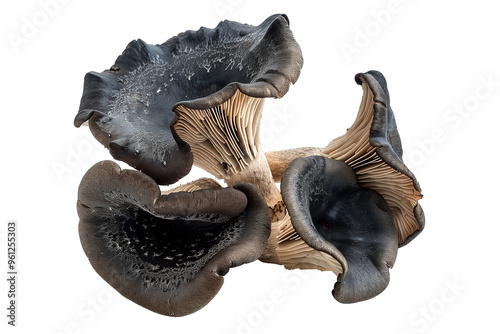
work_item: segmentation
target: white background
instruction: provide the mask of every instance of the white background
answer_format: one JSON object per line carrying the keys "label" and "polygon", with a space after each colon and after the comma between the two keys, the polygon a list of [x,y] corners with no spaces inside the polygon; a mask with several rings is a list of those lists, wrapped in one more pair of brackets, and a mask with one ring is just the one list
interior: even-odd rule
{"label": "white background", "polygon": [[[0,265],[6,277],[6,224],[11,219],[17,220],[19,228],[18,326],[14,329],[7,325],[7,281],[0,283],[0,332],[53,334],[60,333],[241,333],[332,332],[401,334],[459,332],[492,333],[497,327],[499,290],[498,285],[498,203],[497,148],[500,96],[500,60],[498,10],[488,1],[379,0],[375,1],[267,1],[233,0],[174,1],[29,0],[1,2],[1,138]],[[279,266],[256,262],[231,269],[219,294],[203,310],[183,318],[163,317],[140,307],[115,293],[92,269],[82,251],[77,234],[76,193],[80,179],[92,164],[112,157],[82,128],[75,128],[72,121],[78,110],[85,72],[107,70],[131,40],[139,38],[156,45],[185,30],[216,26],[222,18],[257,25],[274,13],[287,13],[293,32],[302,49],[305,61],[299,80],[281,100],[267,100],[263,123],[265,151],[302,146],[322,146],[343,133],[356,117],[362,89],[354,82],[354,74],[376,68],[386,76],[407,162],[422,186],[424,199],[420,202],[426,214],[427,227],[415,241],[400,249],[388,289],[374,299],[353,305],[338,304],[330,294],[336,279],[332,273],[312,271],[287,271]],[[201,175],[195,170],[183,182]]]}

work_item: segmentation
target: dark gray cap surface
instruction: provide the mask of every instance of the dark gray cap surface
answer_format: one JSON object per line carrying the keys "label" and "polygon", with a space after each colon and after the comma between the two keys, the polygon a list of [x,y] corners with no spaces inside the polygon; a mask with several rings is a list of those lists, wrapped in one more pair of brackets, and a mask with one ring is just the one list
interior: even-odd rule
{"label": "dark gray cap surface", "polygon": [[281,97],[288,91],[289,85],[297,80],[302,66],[302,53],[289,28],[288,18],[284,15],[273,15],[257,26],[253,26],[230,21],[223,21],[214,29],[201,28],[197,31],[186,31],[160,45],[150,45],[141,40],[132,41],[110,69],[101,73],[90,72],[86,75],[79,111],[73,124],[78,127],[87,121],[94,136],[109,149],[112,156],[149,175],[159,184],[172,184],[189,173],[193,160],[188,144],[174,141],[170,126],[175,116],[173,111],[176,105],[183,104],[191,108],[212,108],[229,99],[237,89],[251,97]]}
{"label": "dark gray cap surface", "polygon": [[384,290],[389,282],[389,270],[395,262],[398,248],[397,232],[391,212],[383,197],[375,191],[358,186],[355,172],[344,162],[319,156],[311,156],[304,158],[298,158],[292,161],[284,172],[281,185],[283,198],[289,212],[292,224],[298,234],[309,246],[332,256],[342,265],[343,269],[333,290],[334,297],[339,301],[345,303],[357,302],[374,297]]}

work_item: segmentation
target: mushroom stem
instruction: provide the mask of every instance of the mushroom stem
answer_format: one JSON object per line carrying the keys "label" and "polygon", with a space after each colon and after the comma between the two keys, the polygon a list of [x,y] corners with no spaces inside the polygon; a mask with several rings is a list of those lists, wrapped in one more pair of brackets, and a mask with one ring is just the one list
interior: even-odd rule
{"label": "mushroom stem", "polygon": [[278,241],[280,232],[285,229],[293,229],[282,200],[281,194],[274,181],[266,156],[260,150],[258,155],[243,169],[239,173],[231,174],[225,178],[225,183],[230,187],[242,182],[247,182],[256,186],[264,196],[269,208],[269,213],[272,222],[271,227],[271,234],[268,240],[268,244],[260,259],[264,262],[279,264],[283,264],[278,253]]}
{"label": "mushroom stem", "polygon": [[161,194],[164,195],[170,194],[178,192],[192,192],[197,190],[206,189],[218,189],[222,187],[218,182],[213,179],[209,178],[201,178],[191,182],[167,189],[161,191]]}
{"label": "mushroom stem", "polygon": [[[272,169],[280,164],[279,159],[286,169],[286,165],[296,157],[308,154],[313,154],[320,149],[312,148],[304,148],[296,150],[281,151],[274,155],[265,155],[260,151],[255,159],[250,162],[245,168],[238,173],[232,174],[224,179],[226,184],[231,187],[235,184],[243,182],[248,182],[254,185],[262,192],[268,205],[271,222],[271,231],[267,246],[259,259],[262,262],[282,265],[288,269],[315,269],[325,271],[331,271],[338,275],[344,271],[342,264],[329,254],[314,249],[307,245],[297,233],[291,223],[291,220],[283,201],[281,193],[277,187],[273,176]],[[269,163],[270,159],[276,158],[275,163],[272,168]]]}
{"label": "mushroom stem", "polygon": [[[178,115],[173,125],[174,133],[177,138],[190,146],[194,159],[194,164],[215,176],[219,179],[223,179],[229,187],[242,182],[250,183],[257,187],[263,195],[269,208],[269,213],[272,223],[267,248],[259,259],[264,262],[284,265],[288,270],[293,268],[328,270],[337,273],[343,271],[335,259],[329,255],[312,249],[298,236],[292,225],[275,180],[279,180],[281,176],[273,178],[272,170],[282,170],[275,173],[283,173],[284,169],[294,157],[317,153],[317,148],[305,148],[295,153],[293,149],[286,153],[274,155],[275,159],[272,159],[273,154],[267,156],[261,151],[259,135],[260,121],[263,109],[263,99],[252,97],[236,90],[233,96],[219,106],[208,108],[196,109],[181,105],[177,106],[176,111]],[[274,166],[270,167],[269,160]]]}
{"label": "mushroom stem", "polygon": [[246,168],[237,173],[229,175],[225,180],[226,184],[231,187],[238,183],[245,182],[251,183],[257,187],[263,194],[269,207],[273,208],[277,202],[281,201],[281,195],[279,190],[276,186],[273,179],[268,162],[264,154],[259,152],[257,157],[251,161]]}
{"label": "mushroom stem", "polygon": [[291,161],[299,157],[304,157],[314,155],[319,155],[321,151],[321,148],[311,147],[299,147],[301,148],[296,148],[278,151],[271,151],[265,153],[271,172],[275,182],[281,182],[281,178],[284,171]]}

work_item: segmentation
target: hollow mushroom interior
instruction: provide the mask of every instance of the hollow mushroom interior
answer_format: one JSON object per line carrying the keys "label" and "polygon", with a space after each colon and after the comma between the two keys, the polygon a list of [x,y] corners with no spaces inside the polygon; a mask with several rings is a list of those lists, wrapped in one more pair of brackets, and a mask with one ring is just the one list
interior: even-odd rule
{"label": "hollow mushroom interior", "polygon": [[128,272],[131,276],[140,276],[142,284],[147,288],[154,284],[160,286],[161,290],[167,291],[176,289],[180,284],[191,281],[194,277],[214,255],[231,245],[239,239],[243,226],[242,221],[234,220],[216,224],[206,220],[167,220],[138,209],[132,209],[124,207],[117,216],[113,216],[113,223],[121,220],[122,224],[111,223],[102,225],[97,234],[103,239],[109,249],[118,250],[117,259],[130,264]]}
{"label": "hollow mushroom interior", "polygon": [[269,236],[270,223],[267,206],[261,194],[250,184],[237,185],[233,188],[222,188],[205,180],[188,186],[194,190],[203,184],[214,188],[190,191],[179,191],[167,194],[161,194],[159,187],[150,177],[138,171],[122,170],[112,161],[104,161],[93,166],[85,175],[80,185],[78,198],[79,232],[83,248],[95,270],[118,291],[136,303],[161,314],[180,316],[195,312],[211,300],[222,286],[222,278],[231,267],[254,261],[263,253]]}

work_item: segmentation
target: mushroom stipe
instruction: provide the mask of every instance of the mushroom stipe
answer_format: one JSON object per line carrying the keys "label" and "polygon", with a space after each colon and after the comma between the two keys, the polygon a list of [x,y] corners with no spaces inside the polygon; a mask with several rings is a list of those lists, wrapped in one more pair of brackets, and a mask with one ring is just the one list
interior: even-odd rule
{"label": "mushroom stipe", "polygon": [[[406,245],[421,233],[425,225],[424,213],[418,202],[422,197],[420,186],[412,172],[404,165],[402,147],[384,76],[376,71],[357,74],[354,80],[364,89],[360,107],[354,122],[345,135],[335,138],[324,148],[308,147],[266,153],[261,150],[260,119],[265,112],[264,98],[281,98],[298,79],[303,65],[302,52],[290,29],[288,16],[277,13],[256,26],[229,21],[220,22],[214,29],[203,28],[179,34],[158,45],[148,44],[141,40],[132,41],[109,69],[102,72],[90,72],[85,76],[83,93],[74,125],[88,124],[91,132],[110,152],[113,158],[123,161],[137,170],[122,169],[114,161],[103,161],[94,165],[83,177],[78,190],[79,235],[83,249],[95,271],[115,289],[128,299],[154,312],[169,316],[184,316],[202,309],[218,292],[230,268],[257,260],[280,265],[288,269],[314,269],[333,272],[338,278],[331,293],[340,303],[352,303],[370,299],[381,293],[389,283],[389,269],[394,266],[399,247]],[[189,173],[194,164],[226,183],[226,188],[209,177],[162,191],[159,185],[172,185]]]}

